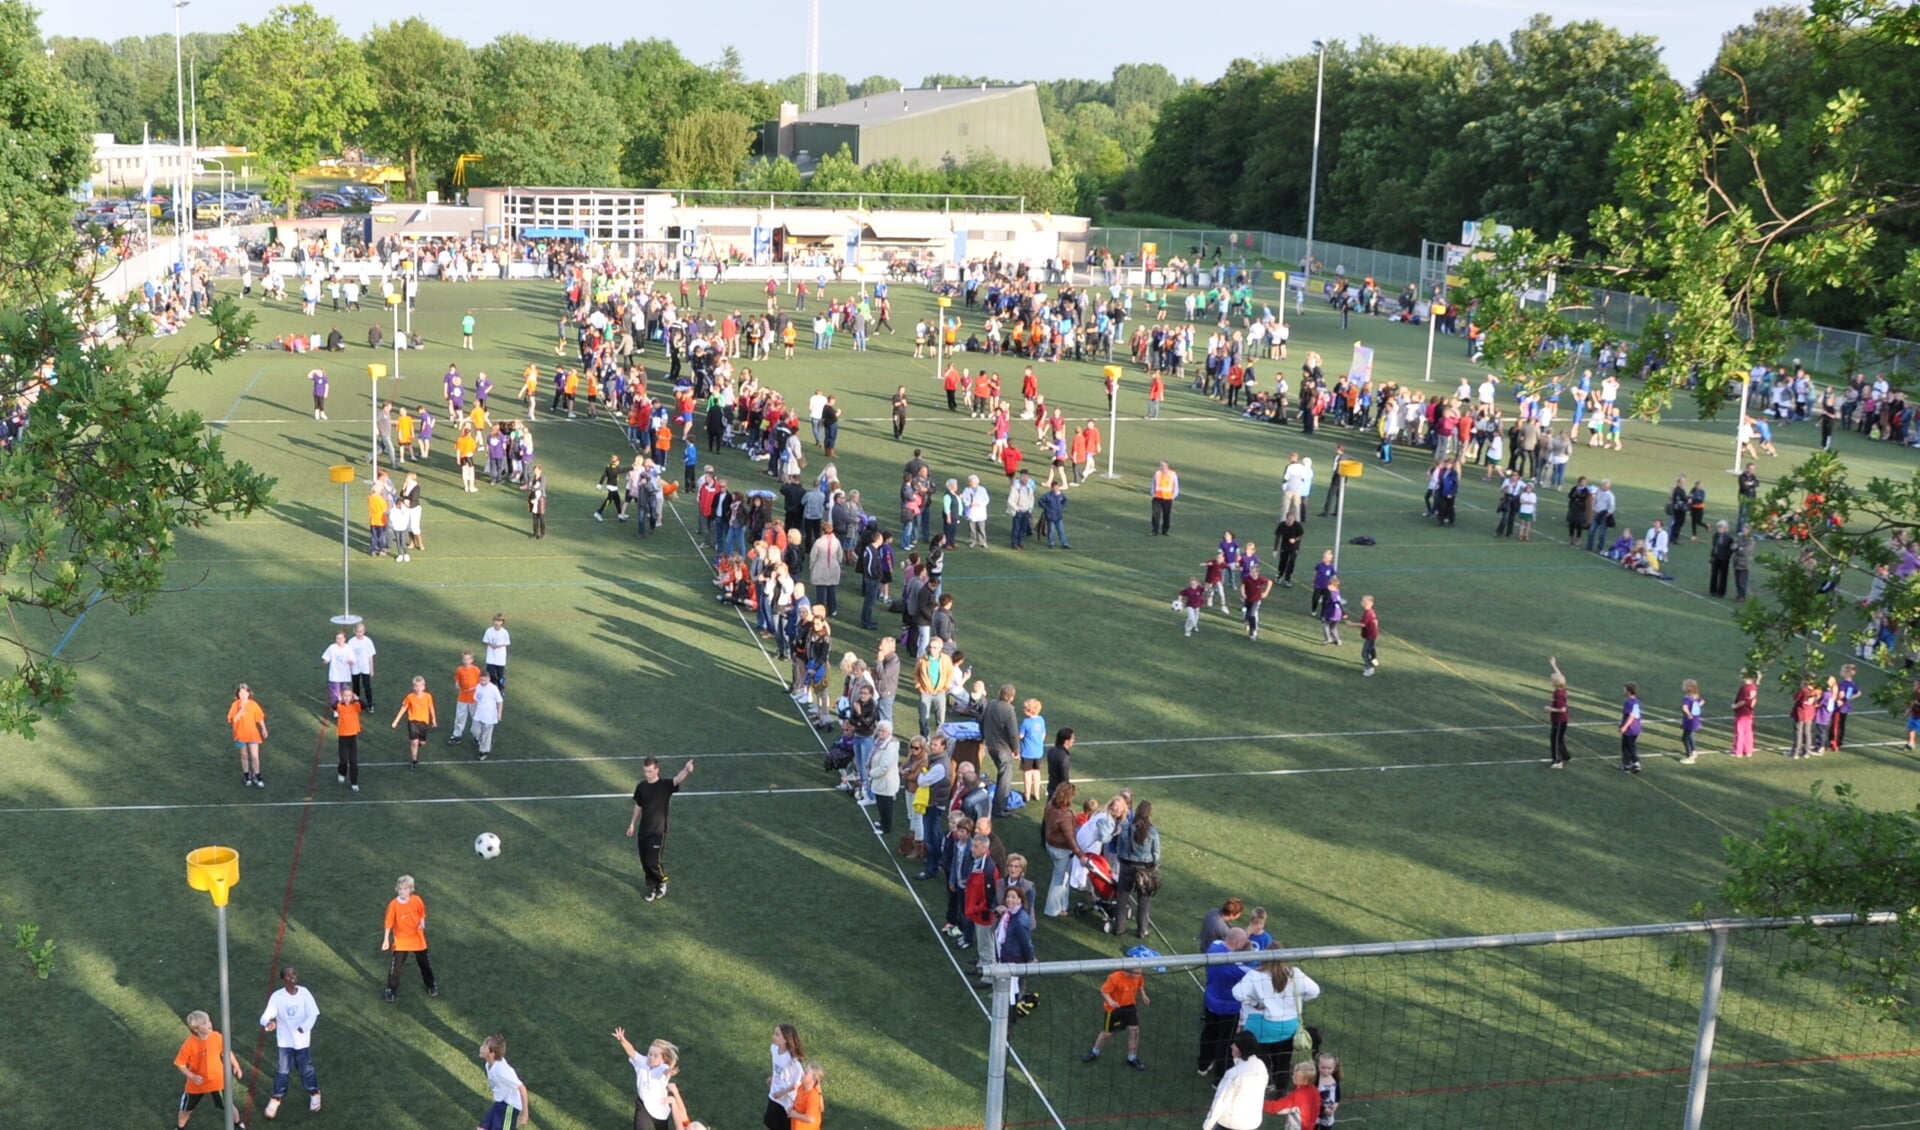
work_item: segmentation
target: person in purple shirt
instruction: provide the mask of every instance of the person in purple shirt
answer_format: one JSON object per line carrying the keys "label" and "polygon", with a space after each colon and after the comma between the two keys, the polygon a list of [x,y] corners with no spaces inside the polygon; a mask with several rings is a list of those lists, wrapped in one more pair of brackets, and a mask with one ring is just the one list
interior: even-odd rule
{"label": "person in purple shirt", "polygon": [[485,408],[494,386],[492,381],[482,371],[478,376],[474,389],[475,398],[480,407]]}
{"label": "person in purple shirt", "polygon": [[1310,614],[1318,615],[1326,599],[1332,581],[1337,575],[1333,551],[1329,549],[1324,551],[1320,562],[1315,565],[1310,606]]}
{"label": "person in purple shirt", "polygon": [[448,392],[449,416],[453,418],[458,418],[465,415],[466,405],[466,391],[463,381],[459,376],[455,376]]}
{"label": "person in purple shirt", "polygon": [[450,366],[443,376],[443,399],[450,404],[454,397],[454,388],[460,377],[457,366]]}
{"label": "person in purple shirt", "polygon": [[421,405],[418,410],[418,419],[415,436],[415,460],[424,460],[429,457],[435,421],[427,406]]}
{"label": "person in purple shirt", "polygon": [[328,420],[325,408],[330,386],[324,370],[316,368],[309,373],[312,384],[312,393],[314,401],[314,419],[319,420]]}
{"label": "person in purple shirt", "polygon": [[1637,697],[1637,683],[1629,682],[1624,686],[1625,694],[1620,725],[1621,747],[1621,771],[1637,774],[1641,769],[1636,745],[1641,731],[1642,718],[1640,702]]}

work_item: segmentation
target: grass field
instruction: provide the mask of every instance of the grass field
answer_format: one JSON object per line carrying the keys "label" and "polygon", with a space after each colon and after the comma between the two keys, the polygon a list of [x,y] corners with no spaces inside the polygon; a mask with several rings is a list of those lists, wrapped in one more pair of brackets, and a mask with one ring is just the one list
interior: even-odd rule
{"label": "grass field", "polygon": [[[320,655],[340,606],[340,495],[327,466],[365,460],[369,425],[364,365],[391,357],[354,346],[338,357],[255,351],[175,391],[222,433],[225,450],[279,477],[274,508],[182,539],[169,594],[138,620],[101,606],[78,624],[45,626],[84,667],[77,709],[0,760],[0,924],[33,920],[62,948],[53,980],[0,977],[0,1103],[21,1125],[156,1126],[174,1101],[180,1013],[217,1006],[212,911],[181,879],[184,852],[214,842],[239,848],[244,876],[230,909],[237,1046],[246,1061],[264,1044],[252,1023],[278,960],[295,962],[325,1011],[314,1049],[332,1121],[388,1128],[450,1126],[484,1108],[474,1046],[502,1030],[535,1096],[535,1126],[623,1125],[632,1079],[608,1033],[616,1025],[678,1042],[691,1112],[724,1129],[758,1121],[770,1026],[792,1019],[829,1070],[829,1122],[842,1127],[954,1127],[980,1122],[985,1014],[934,932],[944,894],[914,883],[820,767],[820,749],[754,634],[714,601],[685,504],[654,539],[591,518],[598,468],[627,445],[609,422],[541,420],[534,429],[552,489],[549,538],[532,542],[517,491],[460,495],[445,431],[425,472],[427,549],[405,565],[364,555],[364,485],[352,488],[352,602],[381,648],[361,794],[334,784]],[[1492,487],[1469,480],[1456,529],[1421,520],[1425,464],[1409,452],[1351,483],[1344,533],[1378,539],[1341,554],[1346,594],[1376,594],[1386,632],[1379,678],[1360,679],[1356,642],[1323,648],[1302,587],[1275,595],[1258,644],[1217,611],[1187,640],[1166,603],[1228,526],[1267,545],[1288,451],[1327,465],[1337,436],[1252,423],[1177,387],[1160,421],[1141,421],[1144,380],[1130,372],[1117,437],[1117,474],[1072,492],[1072,551],[1007,551],[997,490],[993,549],[949,555],[960,640],[983,678],[1043,699],[1049,724],[1077,728],[1076,774],[1153,801],[1168,843],[1161,948],[1187,950],[1202,911],[1231,893],[1270,907],[1282,942],[1306,945],[1673,920],[1713,897],[1724,835],[1744,833],[1818,779],[1852,781],[1873,804],[1913,805],[1914,777],[1887,718],[1857,717],[1851,752],[1798,766],[1778,757],[1676,765],[1679,681],[1700,678],[1710,704],[1704,750],[1722,750],[1742,646],[1727,604],[1706,598],[1705,542],[1677,548],[1672,585],[1634,577],[1564,545],[1553,495],[1532,543],[1493,539]],[[931,363],[911,360],[909,329],[927,296],[895,287],[897,338],[755,367],[793,400],[826,387],[847,409],[837,465],[885,519],[910,445],[924,448],[939,478],[976,472],[996,487],[983,422],[945,413]],[[551,365],[558,296],[551,284],[426,284],[415,320],[431,347],[404,357],[400,397],[434,405],[449,361],[511,389],[528,361]],[[431,740],[422,773],[406,773],[404,737],[384,727],[409,675],[420,673],[450,711],[450,671],[499,610],[514,633],[510,707],[488,764]],[[1692,423],[1685,411],[1661,425],[1629,423],[1624,454],[1577,448],[1572,472],[1612,478],[1627,526],[1655,516],[1675,475],[1705,478],[1713,517],[1731,512],[1730,425]],[[625,824],[640,756],[699,765],[674,810],[671,899],[647,906]],[[1356,338],[1377,347],[1376,380],[1419,381],[1424,333],[1311,309],[1296,317],[1291,368],[1313,347],[1338,371]],[[443,996],[428,1002],[414,979],[384,1005],[379,917],[399,872],[418,878]],[[1186,1112],[1207,1098],[1185,1063],[1195,1022],[1177,994],[1149,1014],[1151,1073],[1127,1081],[1129,1110]],[[222,719],[238,680],[250,681],[270,716],[266,791],[242,789]],[[1038,1062],[1084,1045],[1098,1016],[1092,994],[1048,996],[1058,1015],[1015,1031]],[[1575,692],[1574,768],[1543,772],[1546,656],[1557,654]],[[1461,1098],[1444,1113],[1379,1125],[1549,1125],[1552,1089],[1532,1101]],[[1637,679],[1651,717],[1640,777],[1610,772],[1619,688]],[[1105,419],[1097,365],[1042,366],[1047,400]],[[1183,477],[1172,538],[1147,538],[1146,471],[1165,458]],[[1078,919],[1036,929],[1042,960],[1111,955],[1111,941]],[[353,343],[386,312],[306,318],[267,308],[258,337],[338,325]],[[330,422],[311,420],[304,373],[320,362],[334,375]],[[1908,452],[1841,439],[1860,470],[1904,470]],[[906,443],[890,439],[887,399],[904,382],[915,401]],[[1458,341],[1441,340],[1435,387],[1450,389],[1468,369]],[[1488,1079],[1553,1071],[1532,1058],[1485,1055]],[[1762,695],[1762,744],[1785,742],[1780,692]],[[1609,1021],[1573,1000],[1558,1024],[1572,1039]],[[1111,1112],[1115,1094],[1081,1082],[1071,1115]],[[1017,816],[1002,837],[1039,859],[1037,818]],[[1322,1022],[1337,1039],[1343,985],[1329,970]],[[1776,469],[1808,450],[1811,428],[1786,428]],[[469,847],[487,829],[503,836],[504,857],[483,863]],[[712,458],[736,483],[757,481],[738,452]],[[460,314],[478,317],[478,352],[458,350]],[[749,308],[759,288],[733,283],[715,299]],[[1311,552],[1332,544],[1332,522],[1309,521]],[[871,649],[849,620],[839,644]]]}

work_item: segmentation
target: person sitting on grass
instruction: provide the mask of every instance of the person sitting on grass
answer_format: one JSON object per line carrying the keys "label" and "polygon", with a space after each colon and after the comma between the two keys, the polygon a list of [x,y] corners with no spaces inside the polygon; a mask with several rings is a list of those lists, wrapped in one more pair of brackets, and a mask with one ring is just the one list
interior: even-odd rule
{"label": "person sitting on grass", "polygon": [[1625,563],[1635,547],[1636,541],[1630,528],[1622,527],[1620,534],[1606,551],[1604,556],[1613,561]]}

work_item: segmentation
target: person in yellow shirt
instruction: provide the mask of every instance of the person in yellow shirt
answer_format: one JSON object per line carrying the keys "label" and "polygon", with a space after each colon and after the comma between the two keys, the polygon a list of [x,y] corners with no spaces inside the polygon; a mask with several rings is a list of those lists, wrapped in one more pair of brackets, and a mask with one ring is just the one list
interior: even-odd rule
{"label": "person in yellow shirt", "polygon": [[520,395],[526,405],[528,422],[536,420],[536,406],[539,389],[540,376],[537,364],[530,362],[523,374],[523,385]]}
{"label": "person in yellow shirt", "polygon": [[425,677],[415,676],[412,680],[412,692],[403,698],[400,708],[389,727],[397,729],[402,718],[407,719],[410,747],[410,769],[417,770],[420,749],[431,729],[437,726],[437,715],[433,698],[427,691]]}
{"label": "person in yellow shirt", "polygon": [[403,465],[406,461],[406,456],[415,441],[416,421],[414,416],[402,405],[394,422],[396,445],[396,462]]}
{"label": "person in yellow shirt", "polygon": [[456,464],[460,473],[463,493],[477,493],[474,458],[478,445],[474,430],[470,427],[463,427],[455,442]]}

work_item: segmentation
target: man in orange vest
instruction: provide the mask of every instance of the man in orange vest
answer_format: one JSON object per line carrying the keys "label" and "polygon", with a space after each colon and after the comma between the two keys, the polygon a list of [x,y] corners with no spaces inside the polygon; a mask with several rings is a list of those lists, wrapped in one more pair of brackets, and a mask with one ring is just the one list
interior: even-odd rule
{"label": "man in orange vest", "polygon": [[1151,488],[1152,497],[1151,528],[1150,535],[1169,535],[1173,502],[1179,495],[1179,481],[1177,475],[1164,460],[1153,474]]}

